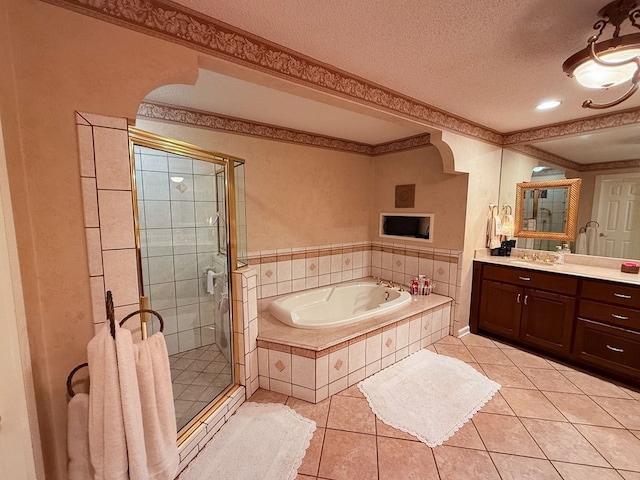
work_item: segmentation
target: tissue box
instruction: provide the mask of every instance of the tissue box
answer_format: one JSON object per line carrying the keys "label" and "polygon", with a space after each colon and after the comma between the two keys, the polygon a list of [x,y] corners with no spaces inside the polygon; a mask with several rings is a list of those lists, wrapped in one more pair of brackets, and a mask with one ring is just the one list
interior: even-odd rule
{"label": "tissue box", "polygon": [[636,263],[632,262],[623,262],[621,266],[621,272],[628,273],[638,274],[640,270],[640,265]]}

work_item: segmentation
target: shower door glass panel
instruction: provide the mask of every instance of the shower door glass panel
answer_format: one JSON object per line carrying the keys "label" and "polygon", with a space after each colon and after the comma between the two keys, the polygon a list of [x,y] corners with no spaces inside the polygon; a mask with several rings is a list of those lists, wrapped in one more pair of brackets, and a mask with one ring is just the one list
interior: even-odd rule
{"label": "shower door glass panel", "polygon": [[[226,165],[139,145],[133,143],[141,271],[143,295],[149,299],[150,308],[159,312],[163,317],[165,326],[164,333],[169,354],[178,431],[233,383],[233,364],[228,275],[229,269],[227,252],[221,253],[220,242],[227,243],[226,237],[219,237],[219,225],[225,221],[225,189]],[[223,179],[221,192],[217,178]]]}

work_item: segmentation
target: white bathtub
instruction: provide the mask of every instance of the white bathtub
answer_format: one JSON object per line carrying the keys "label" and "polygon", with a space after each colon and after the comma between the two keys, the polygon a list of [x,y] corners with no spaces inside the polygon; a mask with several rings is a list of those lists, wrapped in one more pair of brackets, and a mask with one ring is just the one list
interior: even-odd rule
{"label": "white bathtub", "polygon": [[411,300],[411,296],[407,291],[402,292],[398,290],[371,283],[358,283],[345,285],[324,287],[285,296],[272,302],[270,306],[270,313],[286,325],[298,328],[317,329],[352,324],[382,313],[387,313],[408,304]]}

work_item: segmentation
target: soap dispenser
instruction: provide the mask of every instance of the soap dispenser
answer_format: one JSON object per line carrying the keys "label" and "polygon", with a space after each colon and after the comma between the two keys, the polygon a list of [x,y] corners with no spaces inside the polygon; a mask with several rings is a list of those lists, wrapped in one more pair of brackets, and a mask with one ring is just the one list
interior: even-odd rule
{"label": "soap dispenser", "polygon": [[563,247],[559,245],[556,248],[556,252],[554,256],[554,263],[560,265],[564,264],[564,254]]}

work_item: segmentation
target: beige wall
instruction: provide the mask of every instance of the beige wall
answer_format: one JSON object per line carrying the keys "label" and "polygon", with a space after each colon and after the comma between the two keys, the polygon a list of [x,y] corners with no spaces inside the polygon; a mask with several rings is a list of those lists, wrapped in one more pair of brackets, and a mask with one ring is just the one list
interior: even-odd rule
{"label": "beige wall", "polygon": [[500,182],[501,148],[448,132],[443,132],[441,140],[445,145],[435,140],[443,157],[443,165],[455,168],[455,172],[465,172],[469,174],[464,232],[464,244],[459,282],[460,294],[456,296],[457,300],[455,308],[453,332],[456,333],[468,326],[472,280],[472,267],[475,248],[486,248],[486,229],[489,203],[497,204],[498,199]]}
{"label": "beige wall", "polygon": [[[465,214],[467,195],[467,175],[444,174],[441,155],[435,146],[422,148],[375,157],[375,174],[371,215],[371,240],[391,241],[379,236],[379,228],[380,212],[427,213],[434,213],[433,243],[422,243],[406,239],[398,243],[412,244],[451,250],[463,250]],[[395,185],[416,184],[415,208],[395,209]]]}
{"label": "beige wall", "polygon": [[[37,406],[47,479],[66,479],[66,377],[71,368],[86,359],[86,344],[93,332],[81,199],[81,187],[74,112],[79,111],[132,119],[142,98],[150,91],[163,84],[195,82],[198,54],[191,50],[35,0],[0,0],[2,21],[10,26],[0,35],[0,89],[8,95],[0,95],[0,112],[6,144],[7,166],[16,231]],[[174,137],[247,159],[249,251],[266,250],[284,247],[363,241],[370,239],[374,184],[374,160],[368,157],[254,139],[194,130]],[[424,161],[408,152],[392,159],[414,169],[420,205],[436,214],[436,229],[451,235],[458,246],[465,231],[462,303],[470,290],[470,269],[473,249],[483,246],[486,204],[497,201],[500,149],[453,134],[445,134],[439,149],[446,172],[469,172],[466,211],[460,205],[465,193],[466,175],[443,175],[432,151]],[[461,325],[468,316],[468,305],[460,305],[455,325]],[[388,194],[381,180],[381,206],[387,208]],[[392,181],[405,183],[405,172],[398,170]],[[426,190],[438,192],[437,198],[425,195]],[[375,160],[387,169],[387,158]],[[446,229],[439,222],[446,219],[450,221]]]}
{"label": "beige wall", "polygon": [[285,248],[365,241],[369,240],[369,218],[373,180],[373,159],[366,156],[304,146],[168,123],[139,119],[136,123],[137,127],[157,134],[191,143],[203,148],[245,159],[248,252],[254,252]]}
{"label": "beige wall", "polygon": [[510,205],[515,213],[516,195],[516,184],[518,183],[531,181],[532,168],[540,164],[538,159],[516,152],[504,149],[502,156],[502,161],[500,187],[500,200],[499,205],[501,208],[505,205]]}
{"label": "beige wall", "polygon": [[[34,0],[0,0],[8,12],[10,43],[1,42],[3,72],[0,76],[0,90],[16,94],[0,96],[0,106],[7,153],[7,164],[16,229],[35,389],[47,479],[66,479],[66,404],[65,379],[72,367],[86,360],[86,344],[93,333],[83,226],[79,167],[74,111],[97,112],[118,117],[133,117],[140,101],[148,91],[166,83],[193,82],[197,73],[197,55],[193,51]],[[17,80],[13,87],[12,69]]]}

